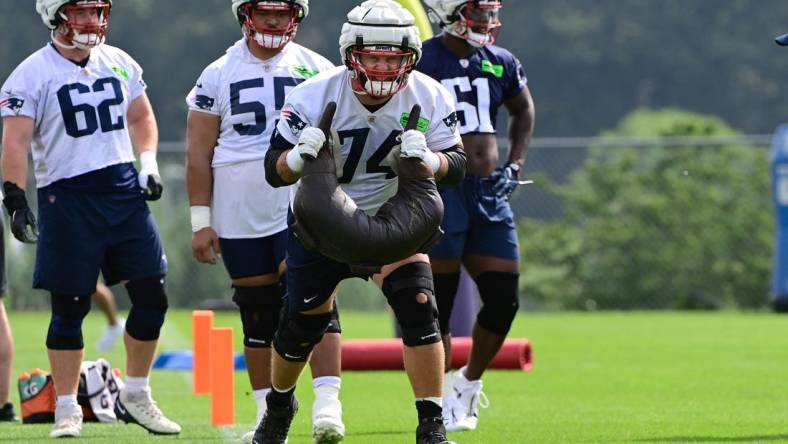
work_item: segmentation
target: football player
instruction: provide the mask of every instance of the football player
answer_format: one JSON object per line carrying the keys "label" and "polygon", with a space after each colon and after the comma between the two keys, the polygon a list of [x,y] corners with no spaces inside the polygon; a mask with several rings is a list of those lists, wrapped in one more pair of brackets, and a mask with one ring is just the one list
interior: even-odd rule
{"label": "football player", "polygon": [[[5,308],[2,299],[5,295],[7,288],[5,260],[4,233],[3,218],[0,216],[0,421],[13,421],[17,420],[13,405],[10,401],[10,394],[14,346],[12,332]],[[3,194],[0,191],[0,198]]]}
{"label": "football player", "polygon": [[[220,253],[234,288],[233,300],[239,307],[244,335],[244,350],[250,382],[257,405],[257,425],[266,409],[266,396],[270,389],[271,344],[277,327],[283,300],[289,188],[273,188],[265,180],[263,163],[272,133],[287,93],[306,79],[334,67],[327,59],[292,41],[301,22],[309,13],[309,0],[281,0],[277,1],[231,0],[232,15],[239,23],[244,36],[203,71],[186,100],[189,108],[187,124],[187,180],[191,209],[193,254],[199,262],[214,264]],[[327,333],[311,359],[315,401],[313,408],[313,434],[316,443],[335,443],[344,437],[341,404],[338,398],[340,386],[340,325],[335,305]],[[254,432],[250,432],[243,440],[249,443]]]}
{"label": "football player", "polygon": [[[154,434],[179,434],[181,427],[165,417],[151,397],[149,373],[168,305],[165,290],[166,260],[157,227],[145,200],[159,200],[163,190],[156,160],[158,131],[139,65],[125,52],[104,43],[113,1],[109,0],[36,0],[36,9],[51,34],[51,42],[24,60],[12,73],[0,90],[0,112],[3,118],[2,161],[4,204],[11,217],[11,231],[20,242],[38,242],[33,287],[50,291],[52,312],[46,342],[57,398],[52,438],[79,436],[83,420],[82,408],[76,403],[83,349],[82,322],[89,309],[100,270],[108,285],[124,282],[131,301],[124,339],[127,355],[126,384],[114,407],[119,420],[138,424]],[[28,153],[31,148],[38,191],[38,224],[28,204],[25,191]],[[140,156],[140,172],[134,168],[134,147]]]}
{"label": "football player", "polygon": [[[501,25],[499,18],[501,2],[497,0],[425,0],[429,15],[444,30],[441,34],[424,42],[424,55],[416,69],[439,81],[452,93],[456,101],[459,131],[468,157],[467,173],[461,186],[440,188],[445,207],[442,228],[445,234],[429,254],[433,271],[441,331],[446,352],[446,371],[450,371],[451,353],[451,336],[449,324],[462,264],[476,282],[483,304],[473,328],[473,344],[468,364],[453,374],[447,373],[444,396],[444,414],[447,430],[473,430],[477,426],[479,405],[487,406],[487,400],[482,390],[482,375],[503,343],[518,310],[519,248],[514,218],[508,199],[520,182],[519,177],[534,126],[534,105],[521,64],[509,51],[494,45]],[[506,161],[499,167],[496,115],[501,104],[505,106],[510,116],[508,128],[509,149]]]}
{"label": "football player", "polygon": [[[324,108],[331,102],[338,104],[333,123],[337,136],[335,148],[341,158],[340,186],[362,211],[373,214],[396,192],[398,180],[386,158],[393,147],[400,144],[401,156],[421,159],[441,183],[459,183],[464,173],[465,158],[457,129],[452,97],[440,84],[424,75],[410,71],[421,56],[421,44],[413,15],[392,0],[368,0],[350,11],[340,34],[340,52],[344,65],[315,77],[294,88],[288,96],[266,157],[266,178],[273,186],[283,186],[297,181],[304,167],[304,156],[316,158],[325,141],[324,133],[315,127]],[[295,384],[314,345],[320,341],[329,322],[335,288],[340,281],[352,277],[371,277],[353,270],[350,265],[330,259],[317,251],[308,251],[291,230],[287,255],[287,300],[286,313],[274,339],[271,392],[268,396],[268,410],[255,434],[255,443],[284,443],[299,403],[294,397]],[[432,289],[432,280],[427,255],[417,254],[385,266],[373,279],[380,285],[403,330],[405,367],[415,395],[418,417],[417,444],[448,444],[441,416],[441,391],[443,360]],[[417,129],[402,132],[414,104],[421,105],[421,116]],[[332,236],[330,226],[323,235]]]}

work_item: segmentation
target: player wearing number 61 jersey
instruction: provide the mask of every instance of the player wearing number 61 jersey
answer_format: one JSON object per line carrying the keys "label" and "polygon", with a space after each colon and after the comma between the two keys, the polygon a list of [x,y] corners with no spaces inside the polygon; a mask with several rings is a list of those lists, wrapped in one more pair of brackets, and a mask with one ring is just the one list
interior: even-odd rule
{"label": "player wearing number 61 jersey", "polygon": [[[277,327],[284,293],[285,257],[289,188],[272,188],[265,180],[263,164],[271,136],[288,92],[306,79],[335,66],[322,56],[292,41],[309,11],[308,0],[230,0],[231,11],[244,36],[203,71],[186,99],[189,110],[187,122],[187,179],[192,218],[192,245],[194,257],[200,262],[214,264],[220,253],[234,288],[233,301],[239,306],[244,336],[244,350],[250,382],[257,405],[257,421],[261,419],[267,408],[265,398],[270,389],[271,342]],[[338,394],[340,386],[340,326],[336,305],[332,311],[332,320],[324,340],[317,348],[311,361],[315,399],[313,406],[313,434],[316,444],[331,444],[345,437]],[[250,433],[242,440],[250,442],[254,433]]]}
{"label": "player wearing number 61 jersey", "polygon": [[[431,261],[447,364],[451,362],[449,320],[459,282],[460,266],[464,266],[476,283],[483,303],[473,330],[473,346],[468,364],[450,378],[448,372],[444,400],[444,418],[449,431],[471,430],[477,427],[479,405],[486,405],[481,376],[503,343],[518,310],[519,244],[509,197],[520,182],[518,178],[533,130],[534,106],[523,69],[517,58],[506,49],[493,45],[501,26],[498,15],[503,3],[499,0],[425,0],[431,19],[439,24],[444,33],[424,43],[424,56],[416,69],[439,81],[452,92],[457,104],[459,127],[468,157],[468,173],[460,186],[439,189],[445,208],[442,227],[446,234],[429,253]],[[497,168],[498,156],[496,115],[501,105],[505,106],[510,116],[508,128],[509,149],[507,161]]]}
{"label": "player wearing number 61 jersey", "polygon": [[[156,160],[158,131],[139,65],[124,51],[104,44],[112,0],[36,0],[36,8],[53,40],[22,62],[0,88],[0,113],[3,118],[3,202],[11,216],[12,234],[22,242],[38,242],[33,285],[51,292],[52,315],[46,340],[57,399],[52,437],[75,437],[81,433],[82,411],[76,399],[83,350],[82,321],[89,309],[100,270],[108,285],[124,282],[131,301],[125,339],[128,354],[126,386],[115,403],[116,415],[125,422],[136,423],[156,434],[178,434],[181,427],[164,416],[151,398],[148,375],[168,306],[164,283],[167,265],[157,227],[145,201],[160,199],[163,190]],[[28,152],[31,147],[38,190],[39,231],[25,194]],[[134,147],[139,152],[141,171],[134,169]]]}

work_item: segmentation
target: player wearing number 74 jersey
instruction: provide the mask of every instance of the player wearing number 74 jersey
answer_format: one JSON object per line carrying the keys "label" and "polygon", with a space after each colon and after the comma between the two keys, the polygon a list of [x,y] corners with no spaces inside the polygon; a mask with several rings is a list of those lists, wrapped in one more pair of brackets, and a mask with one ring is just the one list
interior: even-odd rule
{"label": "player wearing number 74 jersey", "polygon": [[[100,269],[108,285],[124,281],[132,304],[125,328],[125,343],[127,351],[126,385],[114,407],[119,419],[140,425],[155,434],[179,434],[180,426],[165,417],[151,398],[148,376],[168,304],[164,285],[167,266],[157,227],[145,201],[159,199],[163,191],[156,161],[158,133],[154,115],[147,97],[140,66],[123,50],[103,44],[112,5],[112,0],[36,0],[36,10],[51,33],[52,41],[20,63],[0,89],[0,113],[3,119],[3,149],[2,168],[5,196],[3,201],[11,217],[12,232],[21,242],[38,242],[33,286],[50,292],[52,311],[46,342],[57,398],[52,438],[80,436],[83,416],[76,399],[83,350],[82,321],[88,312]],[[39,234],[25,195],[28,150],[32,149],[38,193]],[[141,170],[135,170],[133,145],[139,153]]]}

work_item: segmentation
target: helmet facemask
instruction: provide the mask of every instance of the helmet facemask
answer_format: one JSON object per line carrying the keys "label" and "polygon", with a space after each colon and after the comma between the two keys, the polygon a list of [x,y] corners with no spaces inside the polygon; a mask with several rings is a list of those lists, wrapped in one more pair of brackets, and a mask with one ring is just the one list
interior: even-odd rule
{"label": "helmet facemask", "polygon": [[[53,30],[53,40],[57,45],[67,49],[74,49],[89,50],[104,43],[108,24],[111,7],[109,3],[103,0],[79,1],[64,5],[58,12],[58,18],[59,22],[57,28]],[[97,21],[92,22],[90,14],[94,10],[97,16]],[[66,43],[61,42],[55,38],[55,33],[59,34]]]}
{"label": "helmet facemask", "polygon": [[351,80],[353,89],[357,94],[366,95],[378,99],[391,97],[407,85],[408,75],[414,66],[416,58],[413,50],[409,48],[403,49],[399,47],[386,45],[374,45],[370,46],[353,46],[348,49],[347,60],[351,69]]}
{"label": "helmet facemask", "polygon": [[[283,47],[295,37],[299,23],[303,15],[301,7],[284,1],[260,1],[258,2],[250,2],[245,4],[239,8],[239,15],[244,33],[247,37],[252,39],[263,48],[272,49],[278,49]],[[256,26],[253,19],[255,11],[263,11],[271,13],[279,13],[286,12],[290,15],[287,24],[283,27],[271,28],[263,26]]]}
{"label": "helmet facemask", "polygon": [[481,47],[494,44],[500,31],[501,23],[499,20],[498,14],[502,4],[498,1],[482,1],[476,2],[473,1],[465,3],[459,7],[456,13],[458,20],[452,23],[447,27],[447,31],[451,34],[464,39],[473,47]]}

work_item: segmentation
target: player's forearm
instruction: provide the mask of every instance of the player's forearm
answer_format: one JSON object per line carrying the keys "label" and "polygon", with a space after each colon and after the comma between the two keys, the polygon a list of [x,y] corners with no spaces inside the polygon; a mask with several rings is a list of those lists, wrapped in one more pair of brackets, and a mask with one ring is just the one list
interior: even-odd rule
{"label": "player's forearm", "polygon": [[153,111],[147,96],[144,94],[134,100],[131,104],[129,108],[127,117],[130,136],[134,147],[139,154],[145,151],[151,151],[155,154],[157,150],[158,140],[158,128]]}
{"label": "player's forearm", "polygon": [[190,151],[187,151],[187,170],[186,174],[187,184],[187,190],[190,206],[210,206],[212,200],[213,172],[211,164],[212,160],[203,156],[196,155]]}
{"label": "player's forearm", "polygon": [[532,107],[512,116],[511,115],[508,133],[509,145],[510,149],[508,159],[509,162],[513,162],[522,166],[525,160],[534,129],[534,111]]}
{"label": "player's forearm", "polygon": [[265,172],[267,182],[273,187],[278,187],[287,186],[294,183],[300,178],[300,174],[293,171],[288,167],[287,160],[287,155],[290,149],[276,149],[271,147],[266,154],[265,163]]}
{"label": "player's forearm", "polygon": [[151,151],[155,154],[157,152],[158,140],[158,128],[153,114],[151,114],[138,120],[134,124],[130,124],[129,130],[133,145],[139,155],[145,151]]}
{"label": "player's forearm", "polygon": [[8,181],[14,183],[19,187],[23,189],[25,188],[28,164],[28,154],[30,143],[32,139],[34,127],[34,121],[26,117],[7,117],[3,119],[4,127],[2,137],[2,144],[3,148],[2,157],[2,171],[3,181]]}
{"label": "player's forearm", "polygon": [[28,151],[27,146],[22,146],[7,142],[4,137],[3,143],[2,166],[2,171],[3,181],[7,181],[16,184],[19,188],[24,189],[26,182],[28,163]]}
{"label": "player's forearm", "polygon": [[459,184],[463,179],[465,174],[467,158],[461,144],[451,148],[437,153],[441,161],[440,169],[435,174],[436,183],[446,186],[454,186]]}

